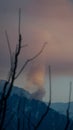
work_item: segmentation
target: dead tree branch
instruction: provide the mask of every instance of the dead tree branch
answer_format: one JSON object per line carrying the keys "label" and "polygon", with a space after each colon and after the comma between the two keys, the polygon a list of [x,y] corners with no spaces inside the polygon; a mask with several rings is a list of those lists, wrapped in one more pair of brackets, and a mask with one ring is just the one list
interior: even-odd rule
{"label": "dead tree branch", "polygon": [[[36,55],[31,58],[30,58],[26,61],[21,69],[18,74],[16,74],[17,72],[16,73],[18,65],[18,60],[20,53],[22,47],[27,47],[26,46],[26,44],[23,46],[22,45],[21,42],[22,44],[22,36],[20,32],[21,17],[21,9],[19,9],[19,19],[18,32],[19,42],[18,40],[18,45],[16,45],[15,53],[14,56],[13,60],[12,58],[12,54],[9,40],[7,32],[5,32],[8,46],[10,55],[10,59],[11,63],[10,73],[8,79],[5,83],[3,90],[2,96],[0,102],[0,112],[2,116],[1,115],[0,126],[0,130],[2,130],[6,114],[7,102],[8,99],[11,93],[12,88],[14,84],[15,79],[19,76],[28,63],[32,61],[38,57],[43,51],[45,47],[46,43],[45,42],[42,48]],[[9,83],[9,88],[8,86]]]}
{"label": "dead tree branch", "polygon": [[68,107],[66,112],[67,120],[66,125],[64,130],[68,130],[68,129],[70,122],[69,114],[70,106],[71,96],[72,86],[72,82],[70,82],[70,87],[69,94],[69,98]]}
{"label": "dead tree branch", "polygon": [[8,46],[10,57],[10,63],[12,66],[12,53],[10,43],[7,31],[5,31],[5,34]]}
{"label": "dead tree branch", "polygon": [[26,45],[22,45],[21,48],[24,48],[28,46],[28,44],[24,44]]}
{"label": "dead tree branch", "polygon": [[40,56],[40,55],[43,51],[47,43],[44,43],[41,49],[36,55],[31,58],[27,59],[26,61],[16,76],[15,79],[17,79],[22,72],[29,62],[33,61],[34,60],[39,56]]}
{"label": "dead tree branch", "polygon": [[51,67],[50,66],[48,67],[49,71],[49,92],[50,96],[49,94],[50,99],[49,97],[49,102],[46,110],[37,124],[34,129],[35,130],[37,130],[46,116],[48,113],[50,109],[51,101]]}
{"label": "dead tree branch", "polygon": [[52,92],[51,87],[52,89],[51,84],[51,68],[49,64],[49,108],[51,104],[51,98],[52,100],[51,96]]}
{"label": "dead tree branch", "polygon": [[[5,118],[6,112],[7,100],[10,95],[13,85],[14,81],[17,68],[18,62],[18,57],[20,53],[21,47],[21,40],[20,27],[20,13],[21,15],[20,11],[21,12],[19,9],[19,38],[18,49],[16,46],[16,49],[14,61],[14,66],[12,75],[11,80],[11,82],[8,90],[6,96],[5,93],[6,89],[9,82],[9,79],[8,82],[5,83],[2,96],[1,100],[1,104],[0,105],[2,105],[1,108],[2,109],[2,106],[3,106],[3,110],[0,111],[2,112],[2,118],[0,124],[0,130],[2,130],[3,125]],[[9,43],[8,41],[8,45],[11,45]],[[10,49],[10,53],[11,55],[11,51]],[[7,35],[6,34],[6,36],[7,36]]]}

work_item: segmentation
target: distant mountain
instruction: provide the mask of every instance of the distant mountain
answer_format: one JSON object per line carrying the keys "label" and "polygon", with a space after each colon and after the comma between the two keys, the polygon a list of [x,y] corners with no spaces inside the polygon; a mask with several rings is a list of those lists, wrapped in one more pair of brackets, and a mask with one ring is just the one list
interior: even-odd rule
{"label": "distant mountain", "polygon": [[[61,114],[62,114],[66,115],[66,111],[68,106],[68,103],[52,103],[51,106],[51,108],[57,111]],[[73,119],[73,102],[71,102],[70,105],[70,109],[69,114],[70,112],[70,118]]]}
{"label": "distant mountain", "polygon": [[[34,127],[35,126],[36,126],[44,112],[46,111],[47,107],[47,105],[46,104],[42,102],[31,98],[31,94],[30,94],[26,91],[22,89],[17,87],[13,87],[11,94],[11,95],[8,100],[7,103],[7,107],[5,120],[3,128],[3,130],[35,130]],[[64,130],[66,123],[66,116],[63,115],[50,108],[49,112],[48,113],[42,122],[38,129],[39,130]],[[0,95],[2,92],[5,81],[1,81],[0,84]],[[71,121],[72,123],[72,120]]]}
{"label": "distant mountain", "polygon": [[[16,86],[15,85],[12,89],[11,93],[11,97],[13,94],[20,96],[24,96],[28,98],[31,98],[31,96],[28,91],[26,91],[23,89]],[[6,81],[4,80],[0,80],[0,92],[2,95],[3,88]],[[9,87],[9,83],[7,86],[7,91]]]}

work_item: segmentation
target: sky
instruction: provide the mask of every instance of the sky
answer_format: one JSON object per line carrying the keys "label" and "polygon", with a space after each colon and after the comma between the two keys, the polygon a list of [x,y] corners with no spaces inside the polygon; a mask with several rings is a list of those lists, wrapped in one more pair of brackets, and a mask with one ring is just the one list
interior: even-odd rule
{"label": "sky", "polygon": [[[9,53],[6,41],[5,32],[5,30],[7,30],[13,54],[16,45],[18,42],[18,11],[20,7],[21,9],[21,25],[22,41],[22,45],[27,44],[28,44],[28,47],[22,49],[19,59],[19,64],[17,72],[19,70],[26,60],[26,59],[30,58],[36,54],[41,48],[45,41],[46,42],[48,43],[45,48],[42,54],[35,60],[26,67],[26,68],[16,81],[15,84],[26,89],[38,97],[44,97],[44,100],[48,101],[48,96],[49,98],[48,92],[49,88],[48,73],[48,65],[51,65],[52,85],[52,101],[55,102],[63,102],[68,101],[69,87],[69,82],[73,80],[73,0],[23,0],[11,0],[3,1],[5,0],[0,0],[0,79],[6,79],[9,72],[10,63],[9,60]],[[72,98],[72,102],[73,100],[73,96]],[[40,95],[42,96],[37,96]]]}

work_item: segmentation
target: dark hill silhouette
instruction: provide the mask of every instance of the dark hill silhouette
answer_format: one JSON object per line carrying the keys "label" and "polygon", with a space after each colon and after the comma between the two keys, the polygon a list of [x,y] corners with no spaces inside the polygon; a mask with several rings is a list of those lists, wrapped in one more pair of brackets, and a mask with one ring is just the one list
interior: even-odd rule
{"label": "dark hill silhouette", "polygon": [[[34,126],[37,125],[37,124],[40,119],[42,115],[46,110],[47,109],[47,105],[44,102],[36,100],[31,98],[31,94],[30,94],[26,91],[22,89],[17,87],[13,87],[11,94],[11,95],[8,99],[7,104],[6,115],[4,124],[3,128],[5,128],[2,130],[34,130]],[[42,122],[38,129],[39,130],[64,130],[66,122],[66,116],[63,115],[50,108],[50,109],[47,115]],[[3,87],[5,81],[1,81],[0,86],[0,95],[1,95]]]}

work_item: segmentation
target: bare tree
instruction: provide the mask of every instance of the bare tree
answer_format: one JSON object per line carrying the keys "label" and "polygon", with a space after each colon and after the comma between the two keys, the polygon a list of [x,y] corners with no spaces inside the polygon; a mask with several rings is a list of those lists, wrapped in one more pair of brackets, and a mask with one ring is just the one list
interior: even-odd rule
{"label": "bare tree", "polygon": [[[20,54],[21,48],[28,46],[25,44],[26,45],[22,45],[22,37],[20,29],[21,21],[21,9],[19,9],[19,21],[18,32],[19,42],[18,40],[18,45],[16,45],[15,53],[13,57],[12,53],[9,40],[8,36],[7,31],[5,33],[7,41],[9,51],[10,55],[10,65],[11,63],[10,72],[8,78],[9,79],[5,82],[4,86],[3,91],[0,102],[0,112],[1,116],[0,125],[0,130],[2,130],[5,118],[6,113],[7,101],[11,93],[12,88],[14,84],[15,79],[18,78],[18,77],[26,66],[27,66],[27,64],[36,59],[43,51],[46,45],[46,43],[44,43],[40,51],[32,57],[26,60],[24,64],[18,73],[17,72],[18,62],[18,58]],[[8,86],[9,83],[9,88]]]}
{"label": "bare tree", "polygon": [[70,82],[70,86],[69,95],[69,100],[67,110],[66,112],[67,120],[65,127],[65,129],[63,130],[68,130],[70,122],[69,112],[70,110],[70,106],[71,96],[72,86],[72,82]]}
{"label": "bare tree", "polygon": [[51,69],[50,64],[48,68],[49,72],[49,100],[48,105],[46,110],[41,117],[41,118],[38,122],[34,129],[35,130],[37,130],[41,124],[44,119],[47,115],[50,109],[51,101]]}

